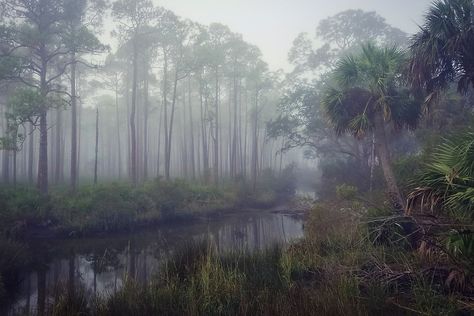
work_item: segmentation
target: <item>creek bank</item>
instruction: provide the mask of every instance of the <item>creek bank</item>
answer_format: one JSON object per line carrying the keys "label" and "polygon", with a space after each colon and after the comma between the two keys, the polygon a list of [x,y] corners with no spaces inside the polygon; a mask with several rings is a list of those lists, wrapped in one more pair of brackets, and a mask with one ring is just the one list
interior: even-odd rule
{"label": "creek bank", "polygon": [[[154,218],[145,219],[130,221],[126,227],[111,227],[104,229],[99,228],[95,229],[80,230],[75,227],[65,225],[58,220],[53,218],[47,218],[40,221],[20,220],[14,222],[12,226],[5,231],[6,239],[13,239],[27,242],[40,239],[73,239],[89,237],[99,237],[123,233],[131,233],[146,229],[150,229],[157,228],[172,224],[176,225],[199,221],[212,221],[223,217],[245,212],[268,212],[281,214],[292,217],[296,219],[304,219],[307,210],[292,210],[285,206],[288,204],[281,204],[283,199],[280,198],[270,203],[240,203],[226,207],[188,212],[185,211],[169,213],[166,217],[161,216]],[[292,197],[287,197],[283,200],[288,200]]]}

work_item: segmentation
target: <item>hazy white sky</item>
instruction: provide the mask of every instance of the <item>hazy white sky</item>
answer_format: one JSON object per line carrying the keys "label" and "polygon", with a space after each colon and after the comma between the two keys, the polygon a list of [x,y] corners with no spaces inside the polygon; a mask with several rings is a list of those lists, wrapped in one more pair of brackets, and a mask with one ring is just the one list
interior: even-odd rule
{"label": "hazy white sky", "polygon": [[205,24],[218,22],[228,25],[232,31],[243,34],[245,40],[260,47],[265,60],[273,70],[280,68],[288,69],[286,58],[293,40],[299,33],[304,31],[313,35],[315,28],[320,20],[344,10],[359,8],[368,11],[376,11],[381,15],[386,18],[389,23],[407,32],[411,33],[417,31],[417,24],[421,23],[422,17],[432,0],[297,0],[153,0],[156,4],[172,10],[178,15]]}

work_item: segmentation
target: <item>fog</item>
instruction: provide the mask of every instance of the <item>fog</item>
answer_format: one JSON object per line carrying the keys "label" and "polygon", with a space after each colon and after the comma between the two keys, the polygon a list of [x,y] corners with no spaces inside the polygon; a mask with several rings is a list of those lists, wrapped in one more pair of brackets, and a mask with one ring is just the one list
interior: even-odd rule
{"label": "fog", "polygon": [[[191,2],[187,1],[141,2],[119,2],[108,7],[105,3],[84,1],[72,6],[71,20],[64,27],[70,27],[68,36],[77,36],[75,28],[82,25],[93,41],[79,43],[71,61],[70,45],[56,42],[44,56],[33,50],[29,58],[38,63],[46,59],[46,68],[31,67],[30,74],[24,69],[26,87],[38,87],[47,96],[57,95],[60,103],[43,105],[48,111],[41,133],[40,128],[41,115],[23,113],[24,117],[17,117],[18,136],[14,159],[7,149],[2,156],[3,181],[32,181],[42,164],[48,163],[47,182],[61,183],[72,177],[71,183],[90,179],[106,180],[132,178],[138,181],[158,176],[192,178],[214,177],[214,182],[220,177],[254,176],[266,168],[280,170],[290,163],[306,164],[302,149],[289,150],[284,137],[268,137],[267,122],[277,118],[281,98],[292,80],[288,77],[296,65],[290,58],[292,47],[297,49],[299,34],[306,32],[305,36],[315,49],[323,44],[316,31],[320,21],[338,13],[355,7],[378,14],[386,13],[387,23],[408,32],[415,30],[426,4],[419,0],[407,14],[402,3],[382,5],[379,1],[356,2],[344,1],[331,2],[303,1],[292,3],[285,1],[261,1],[255,4],[248,1],[217,1]],[[6,20],[19,23],[29,23],[26,12],[34,9],[26,7],[20,2],[5,3],[4,11]],[[6,105],[22,84],[8,80],[3,83],[3,111],[8,112]],[[48,159],[36,164],[41,151],[39,137],[42,132],[48,139]],[[2,120],[2,130],[6,133],[9,122]],[[41,72],[48,84],[41,88]],[[77,161],[72,160],[71,151],[77,152]],[[77,164],[77,172],[72,171],[71,164]],[[25,10],[13,11],[15,5]],[[309,77],[318,76],[313,70]],[[28,51],[18,50],[20,56]],[[69,64],[75,65],[73,74]],[[129,10],[138,10],[135,16]],[[96,136],[98,140],[97,153],[95,141]]]}
{"label": "fog", "polygon": [[180,0],[167,0],[154,2],[172,10],[179,15],[204,24],[219,22],[229,26],[234,31],[242,34],[245,40],[256,45],[261,49],[264,59],[273,70],[281,68],[287,71],[292,68],[286,57],[293,41],[299,33],[306,32],[313,34],[319,21],[343,11],[351,9],[361,9],[365,11],[375,11],[385,18],[389,24],[395,26],[408,33],[415,33],[422,22],[422,17],[432,0],[419,0],[415,1],[343,0],[328,1],[320,0],[279,0],[275,1],[267,0],[252,1],[248,0],[227,0],[223,1],[213,0],[196,1]]}
{"label": "fog", "polygon": [[399,315],[473,315],[474,217],[474,0],[330,0],[0,0],[0,315]]}

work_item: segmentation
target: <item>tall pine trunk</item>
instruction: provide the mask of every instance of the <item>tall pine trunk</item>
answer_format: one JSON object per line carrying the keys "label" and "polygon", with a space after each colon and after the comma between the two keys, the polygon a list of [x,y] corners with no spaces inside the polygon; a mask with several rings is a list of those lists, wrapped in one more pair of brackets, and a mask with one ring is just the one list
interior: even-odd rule
{"label": "tall pine trunk", "polygon": [[61,160],[61,151],[62,145],[61,147],[62,127],[62,110],[60,107],[57,109],[56,124],[56,135],[55,162],[55,178],[54,180],[56,185],[59,184],[61,177],[61,169],[62,165]]}
{"label": "tall pine trunk", "polygon": [[96,185],[98,181],[98,161],[99,141],[99,110],[100,109],[96,108],[96,122],[95,149],[95,155],[94,174],[94,184]]}
{"label": "tall pine trunk", "polygon": [[131,105],[130,120],[129,125],[130,123],[131,153],[130,152],[131,160],[131,174],[132,182],[136,185],[138,181],[137,164],[137,148],[136,125],[135,119],[136,113],[137,98],[138,64],[138,58],[137,35],[134,36],[133,43],[133,66],[132,73],[132,96]]}
{"label": "tall pine trunk", "polygon": [[[39,120],[40,128],[39,126],[40,133],[39,150],[38,165],[38,169],[37,186],[40,193],[44,195],[48,194],[48,137],[47,114],[47,106],[43,103],[40,108]],[[47,57],[42,57],[42,64],[40,76],[40,92],[44,103],[48,93],[48,89],[46,77],[47,73]]]}
{"label": "tall pine trunk", "polygon": [[191,76],[189,76],[188,81],[188,103],[189,111],[190,133],[190,149],[191,147],[190,155],[191,165],[192,179],[195,180],[196,174],[195,157],[194,128],[193,118],[192,101],[192,91],[191,80]]}
{"label": "tall pine trunk", "polygon": [[118,166],[118,175],[119,179],[121,179],[122,173],[122,158],[121,145],[120,124],[119,106],[118,93],[118,88],[116,85],[115,90],[115,99],[116,129],[117,142]]}
{"label": "tall pine trunk", "polygon": [[259,93],[257,89],[255,96],[255,109],[253,127],[252,153],[251,166],[251,172],[253,189],[255,190],[256,188],[257,177],[258,167],[258,103]]}
{"label": "tall pine trunk", "polygon": [[173,88],[173,94],[171,108],[170,120],[169,124],[168,141],[168,148],[166,152],[166,179],[169,180],[170,178],[171,157],[172,141],[173,129],[175,112],[176,108],[177,93],[178,77],[178,65],[175,65],[175,72]]}
{"label": "tall pine trunk", "polygon": [[33,177],[34,169],[34,141],[35,143],[34,134],[34,125],[30,123],[29,128],[29,133],[28,158],[28,182],[31,186],[34,182],[34,175]]}
{"label": "tall pine trunk", "polygon": [[168,59],[166,50],[163,48],[164,69],[163,78],[163,99],[164,115],[163,119],[164,125],[165,150],[164,155],[165,153],[165,179],[168,180],[170,179],[169,167],[169,163],[168,158],[169,160],[170,155],[168,155],[169,146],[168,129],[168,102],[167,98],[168,90]]}
{"label": "tall pine trunk", "polygon": [[220,99],[219,92],[219,74],[218,67],[216,67],[215,72],[215,123],[214,146],[214,183],[217,185],[219,181],[219,97]]}
{"label": "tall pine trunk", "polygon": [[144,119],[144,124],[143,128],[144,132],[143,137],[143,176],[145,180],[148,178],[148,132],[149,98],[149,93],[148,88],[149,90],[148,73],[146,69],[145,71],[144,94],[144,111],[143,115]]}
{"label": "tall pine trunk", "polygon": [[77,186],[78,158],[78,148],[77,125],[77,109],[76,86],[76,70],[75,55],[73,52],[72,57],[73,62],[71,65],[71,154],[70,185],[72,190],[75,191]]}

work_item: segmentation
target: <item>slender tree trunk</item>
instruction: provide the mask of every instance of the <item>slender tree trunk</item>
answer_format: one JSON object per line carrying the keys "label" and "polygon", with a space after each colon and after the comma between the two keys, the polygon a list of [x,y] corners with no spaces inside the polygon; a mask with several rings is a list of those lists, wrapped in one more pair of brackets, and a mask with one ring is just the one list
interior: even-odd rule
{"label": "slender tree trunk", "polygon": [[3,158],[2,162],[3,168],[2,166],[3,174],[3,181],[5,184],[9,184],[10,178],[10,151],[8,150],[3,150]]}
{"label": "slender tree trunk", "polygon": [[220,99],[219,92],[219,74],[218,67],[216,67],[215,72],[215,124],[214,147],[214,181],[216,185],[218,184],[219,180],[219,97]]}
{"label": "slender tree trunk", "polygon": [[[76,172],[77,178],[79,177],[80,173],[79,174],[80,168],[81,155],[82,135],[82,125],[83,117],[82,106],[82,102],[76,96],[77,108],[77,165]],[[78,83],[76,79],[77,85],[76,91],[80,90],[79,89],[79,81]],[[75,78],[79,78],[79,73],[77,73]],[[79,179],[77,179],[77,182],[79,182]]]}
{"label": "slender tree trunk", "polygon": [[163,119],[163,115],[164,105],[163,105],[160,110],[159,116],[158,131],[158,135],[157,154],[157,170],[156,174],[158,178],[160,175],[160,167],[161,159],[160,161],[161,153],[161,138]]}
{"label": "slender tree trunk", "polygon": [[237,79],[235,75],[234,76],[233,81],[234,105],[233,132],[232,145],[231,160],[232,162],[231,167],[232,171],[231,173],[234,178],[237,174],[237,144],[238,122],[238,102]]}
{"label": "slender tree trunk", "polygon": [[202,147],[203,161],[204,177],[205,183],[209,183],[209,155],[207,143],[206,120],[207,111],[205,113],[204,102],[203,92],[204,94],[203,87],[202,78],[200,78],[200,111],[201,127]]}
{"label": "slender tree trunk", "polygon": [[255,109],[253,127],[253,140],[252,144],[253,144],[251,166],[252,170],[251,175],[252,173],[252,181],[254,191],[256,188],[257,175],[258,167],[258,101],[259,95],[258,88],[255,95]]}
{"label": "slender tree trunk", "polygon": [[29,124],[29,138],[28,159],[28,181],[30,185],[34,183],[34,178],[33,174],[34,170],[34,141],[35,143],[34,134],[34,128],[33,124]]}
{"label": "slender tree trunk", "polygon": [[71,67],[71,104],[71,159],[70,182],[71,190],[75,191],[77,187],[78,158],[78,148],[77,125],[77,109],[76,86],[76,70],[75,55],[73,52],[72,57],[73,64],[72,62]]}
{"label": "slender tree trunk", "polygon": [[118,175],[119,179],[121,179],[122,173],[122,157],[121,147],[120,126],[119,106],[118,93],[118,87],[116,84],[115,89],[115,101],[116,121],[116,134],[117,138],[118,168]]}
{"label": "slender tree trunk", "polygon": [[393,206],[395,210],[400,211],[404,210],[405,204],[401,194],[392,168],[390,154],[388,146],[386,137],[384,120],[381,113],[377,113],[375,117],[375,130],[374,130],[376,142],[376,146],[377,152],[379,157],[387,186],[388,193],[391,200]]}
{"label": "slender tree trunk", "polygon": [[56,154],[55,163],[55,178],[54,180],[56,185],[59,184],[61,175],[61,165],[62,167],[61,158],[61,151],[62,145],[61,147],[62,127],[62,110],[60,107],[57,109],[56,126],[56,147],[55,156]]}
{"label": "slender tree trunk", "polygon": [[163,97],[164,115],[163,119],[164,121],[164,125],[165,147],[165,153],[164,151],[165,157],[165,179],[168,180],[170,179],[169,168],[169,162],[168,160],[170,156],[168,153],[169,149],[169,142],[168,133],[169,135],[168,126],[168,103],[167,99],[168,89],[168,59],[166,50],[163,48],[164,59],[163,90]]}
{"label": "slender tree trunk", "polygon": [[182,102],[183,100],[182,107],[182,113],[183,113],[181,122],[182,128],[181,154],[182,158],[182,167],[183,175],[185,179],[188,179],[188,158],[187,137],[187,132],[188,128],[187,127],[186,106],[186,89],[184,85],[183,84],[182,95]]}
{"label": "slender tree trunk", "polygon": [[132,182],[136,185],[138,181],[137,166],[137,150],[136,127],[135,117],[136,115],[137,87],[138,73],[138,57],[137,36],[136,33],[133,40],[134,44],[133,50],[132,88],[132,97],[131,104],[130,123],[131,145],[131,172]]}
{"label": "slender tree trunk", "polygon": [[96,108],[96,126],[95,145],[95,156],[94,175],[94,184],[96,185],[98,181],[98,161],[99,141],[99,110],[100,109]]}
{"label": "slender tree trunk", "polygon": [[[12,168],[13,173],[12,178],[13,176],[13,186],[16,186],[17,182],[17,151],[15,148],[13,151],[13,164]],[[16,138],[18,136],[15,136],[15,140]]]}
{"label": "slender tree trunk", "polygon": [[244,136],[244,148],[243,161],[244,159],[243,166],[244,166],[243,173],[244,178],[248,177],[247,176],[247,171],[248,165],[247,167],[248,155],[248,122],[249,118],[248,107],[248,99],[247,90],[245,93],[245,117]]}
{"label": "slender tree trunk", "polygon": [[173,90],[173,96],[171,109],[170,120],[168,139],[167,161],[166,169],[167,180],[171,179],[170,178],[171,155],[172,143],[173,127],[177,96],[178,74],[178,65],[175,65],[175,74]]}
{"label": "slender tree trunk", "polygon": [[38,176],[37,185],[40,192],[45,195],[48,193],[48,154],[47,150],[48,146],[48,138],[47,117],[46,108],[42,108],[40,116],[40,136],[39,153],[38,172]]}
{"label": "slender tree trunk", "polygon": [[[44,195],[48,195],[48,138],[47,115],[47,108],[46,104],[41,104],[40,115],[39,114],[40,132],[39,155],[38,167],[38,171],[37,186],[39,191]],[[40,76],[40,91],[44,101],[48,93],[48,89],[46,80],[47,68],[47,62],[45,57],[42,62],[42,70]]]}
{"label": "slender tree trunk", "polygon": [[192,91],[191,80],[191,76],[189,76],[188,81],[188,104],[189,110],[190,132],[190,144],[191,150],[190,155],[191,165],[192,179],[195,180],[196,176],[195,156],[194,129],[193,115],[192,104]]}
{"label": "slender tree trunk", "polygon": [[145,74],[144,91],[144,125],[143,130],[144,128],[143,141],[143,163],[144,179],[146,180],[148,177],[148,132],[149,98],[149,91],[148,72],[149,71],[145,70]]}
{"label": "slender tree trunk", "polygon": [[127,121],[127,125],[126,123],[127,129],[127,162],[126,160],[127,174],[130,179],[131,177],[131,141],[130,124],[128,124],[128,119],[130,116],[130,70],[129,68],[127,72],[126,83],[126,88],[125,92],[126,96],[126,100],[127,114],[126,113]]}

